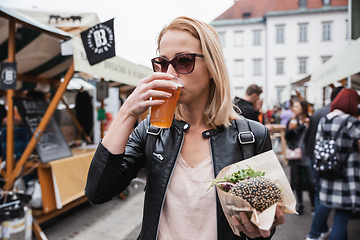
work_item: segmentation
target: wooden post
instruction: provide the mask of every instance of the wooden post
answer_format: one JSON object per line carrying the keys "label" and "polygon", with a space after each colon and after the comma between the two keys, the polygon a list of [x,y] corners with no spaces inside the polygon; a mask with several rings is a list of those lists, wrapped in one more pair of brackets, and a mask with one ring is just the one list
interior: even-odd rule
{"label": "wooden post", "polygon": [[[14,109],[13,98],[15,91],[12,89],[7,89],[7,104],[8,108],[7,113],[7,120],[6,155],[6,178],[9,178],[12,173],[14,166],[14,113]],[[15,48],[16,43],[15,32],[15,21],[9,18],[9,27],[8,50],[8,62],[10,63],[15,62]]]}
{"label": "wooden post", "polygon": [[4,189],[9,190],[12,185],[16,179],[20,174],[23,167],[28,158],[33,151],[37,143],[40,139],[46,127],[54,113],[58,104],[66,90],[69,82],[73,76],[74,72],[74,64],[72,63],[67,72],[64,78],[64,80],[60,85],[52,100],[49,105],[37,128],[31,138],[28,144],[16,166],[10,177],[8,178],[3,188]]}

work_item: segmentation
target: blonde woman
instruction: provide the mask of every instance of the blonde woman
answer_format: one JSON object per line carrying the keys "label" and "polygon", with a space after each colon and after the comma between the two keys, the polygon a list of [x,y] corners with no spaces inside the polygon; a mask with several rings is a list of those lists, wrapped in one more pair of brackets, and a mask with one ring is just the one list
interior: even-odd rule
{"label": "blonde woman", "polygon": [[[160,32],[158,39],[158,49],[159,57],[152,59],[154,73],[143,79],[121,108],[106,135],[98,147],[90,167],[85,193],[91,203],[103,203],[123,191],[142,168],[147,167],[148,172],[142,229],[138,239],[146,240],[193,239],[213,240],[220,239],[230,240],[251,238],[270,239],[275,230],[267,231],[260,230],[250,222],[245,213],[240,214],[242,225],[237,218],[233,217],[234,224],[242,231],[241,237],[234,235],[224,215],[214,189],[206,192],[208,185],[204,184],[204,180],[213,179],[222,168],[243,159],[240,145],[237,139],[238,132],[236,122],[238,116],[233,109],[227,72],[220,42],[215,30],[209,25],[200,21],[185,17],[179,17],[174,20]],[[172,126],[162,130],[158,136],[151,156],[145,151],[148,128],[150,124],[149,118],[140,123],[131,135],[132,128],[138,117],[150,107],[161,105],[164,100],[149,100],[154,97],[165,99],[171,97],[167,92],[154,89],[172,89],[176,88],[170,80],[175,77],[182,79],[183,84]],[[259,123],[248,121],[248,125],[255,136],[254,155],[272,149],[268,130]],[[277,211],[274,226],[284,223],[285,219],[280,207]],[[145,161],[151,158],[150,168]]]}

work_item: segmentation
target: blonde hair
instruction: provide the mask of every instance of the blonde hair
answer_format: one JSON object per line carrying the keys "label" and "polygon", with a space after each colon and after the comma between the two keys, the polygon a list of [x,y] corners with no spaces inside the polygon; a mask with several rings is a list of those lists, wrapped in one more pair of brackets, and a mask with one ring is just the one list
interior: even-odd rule
{"label": "blonde hair", "polygon": [[[213,128],[223,125],[227,127],[230,125],[230,121],[239,118],[238,114],[234,111],[231,96],[230,83],[220,40],[215,30],[211,25],[195,19],[187,17],[178,17],[172,21],[169,25],[164,27],[158,36],[157,45],[157,49],[159,52],[160,43],[164,34],[169,30],[180,30],[189,32],[193,36],[200,41],[200,43],[206,66],[212,79],[209,95],[209,101],[204,113],[206,122]],[[175,114],[176,119],[185,121],[183,114],[181,113],[181,109],[178,105]]]}

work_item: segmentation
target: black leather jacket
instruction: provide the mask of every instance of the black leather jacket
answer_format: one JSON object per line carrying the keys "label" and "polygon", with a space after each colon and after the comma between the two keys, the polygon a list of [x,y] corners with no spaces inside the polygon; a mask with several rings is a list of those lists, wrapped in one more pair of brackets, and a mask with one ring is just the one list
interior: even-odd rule
{"label": "black leather jacket", "polygon": [[[140,123],[131,135],[126,146],[125,153],[116,155],[112,154],[100,143],[93,159],[89,170],[85,193],[90,202],[98,204],[108,201],[123,191],[137,175],[140,170],[145,167],[145,157],[144,157],[146,138],[147,134],[146,131],[149,125],[149,118]],[[187,123],[174,120],[173,124],[171,128],[162,130],[156,141],[154,153],[152,157],[151,170],[147,182],[147,187],[144,206],[142,231],[138,239],[145,240],[157,240],[158,226],[168,184],[181,149],[185,132],[191,127]],[[203,137],[209,139],[214,171],[214,177],[216,177],[220,170],[227,166],[243,159],[241,147],[237,137],[238,132],[235,120],[230,127],[220,127],[203,132]],[[270,137],[268,129],[261,124],[247,119],[250,128],[255,136],[255,145],[254,147],[255,155],[272,149]],[[225,240],[231,240],[248,239],[245,235],[240,237],[236,236],[232,231],[221,208],[219,200],[217,198],[217,225],[218,239]],[[271,235],[275,232],[274,228]]]}

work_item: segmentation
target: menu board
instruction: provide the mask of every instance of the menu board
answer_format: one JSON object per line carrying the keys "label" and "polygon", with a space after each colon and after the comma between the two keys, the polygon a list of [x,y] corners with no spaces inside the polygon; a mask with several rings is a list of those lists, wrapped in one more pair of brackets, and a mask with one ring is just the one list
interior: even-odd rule
{"label": "menu board", "polygon": [[[42,135],[36,146],[36,149],[43,163],[62,158],[72,156],[72,153],[59,127],[54,118],[51,118],[47,126],[44,130]],[[23,123],[31,135],[35,132],[45,112],[48,107],[46,100],[40,99],[29,99],[14,97],[13,99],[14,103],[17,108],[20,115],[22,119]]]}

